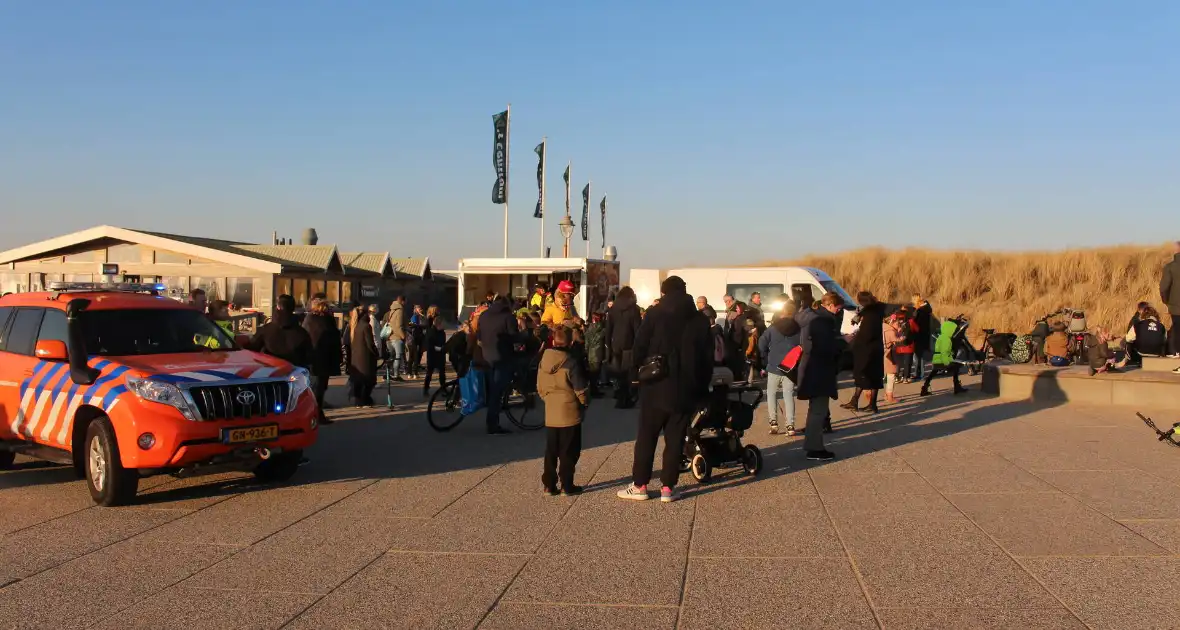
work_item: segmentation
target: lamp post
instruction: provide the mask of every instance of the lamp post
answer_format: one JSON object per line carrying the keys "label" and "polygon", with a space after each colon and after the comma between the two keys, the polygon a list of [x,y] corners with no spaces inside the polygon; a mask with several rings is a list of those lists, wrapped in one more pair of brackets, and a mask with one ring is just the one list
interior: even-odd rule
{"label": "lamp post", "polygon": [[568,258],[570,242],[574,229],[574,225],[568,212],[559,223],[559,227],[564,240],[563,251],[563,258]]}

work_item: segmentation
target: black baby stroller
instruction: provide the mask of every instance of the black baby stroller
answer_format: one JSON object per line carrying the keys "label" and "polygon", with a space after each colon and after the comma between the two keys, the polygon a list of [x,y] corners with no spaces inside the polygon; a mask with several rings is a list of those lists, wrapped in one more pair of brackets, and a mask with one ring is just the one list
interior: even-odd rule
{"label": "black baby stroller", "polygon": [[[761,470],[763,461],[761,451],[754,445],[744,445],[740,442],[744,432],[751,427],[756,409],[765,396],[760,384],[740,383],[734,384],[732,372],[725,368],[717,368],[715,372],[710,399],[706,407],[695,415],[690,425],[685,444],[685,463],[695,479],[700,482],[706,482],[710,479],[714,468],[733,468],[742,467],[748,474],[757,475]],[[757,394],[753,403],[748,403],[743,398],[751,392]]]}

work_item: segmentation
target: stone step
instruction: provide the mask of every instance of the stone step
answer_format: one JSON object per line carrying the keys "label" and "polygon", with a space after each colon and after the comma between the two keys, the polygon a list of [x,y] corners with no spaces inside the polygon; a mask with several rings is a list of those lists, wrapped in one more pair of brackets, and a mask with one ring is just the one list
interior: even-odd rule
{"label": "stone step", "polygon": [[1131,370],[1121,373],[1090,376],[1088,367],[1053,368],[1029,365],[987,364],[985,368],[982,388],[985,393],[996,395],[1005,400],[1028,400],[1050,403],[1075,403],[1172,410],[1180,410],[1180,375],[1165,371]]}
{"label": "stone step", "polygon": [[1170,372],[1180,367],[1180,359],[1175,358],[1148,356],[1143,356],[1142,370],[1149,372]]}

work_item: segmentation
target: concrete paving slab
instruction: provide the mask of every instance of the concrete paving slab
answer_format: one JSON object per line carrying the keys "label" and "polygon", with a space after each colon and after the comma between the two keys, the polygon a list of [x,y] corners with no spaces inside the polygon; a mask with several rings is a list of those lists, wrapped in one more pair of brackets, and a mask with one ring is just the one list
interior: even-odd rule
{"label": "concrete paving slab", "polygon": [[318,596],[311,594],[266,592],[258,590],[243,591],[215,590],[174,587],[158,593],[96,626],[96,630],[158,630],[165,627],[171,630],[199,630],[215,628],[227,628],[260,630],[281,628],[286,622],[315,602]]}
{"label": "concrete paving slab", "polygon": [[130,539],[3,588],[0,592],[0,627],[55,628],[83,628],[99,622],[233,553],[237,548],[211,545],[190,545],[159,541]]}
{"label": "concrete paving slab", "polygon": [[174,521],[151,532],[151,536],[178,542],[231,545],[249,545],[358,491],[373,482],[368,480],[315,485],[279,487],[260,487],[218,503]]}
{"label": "concrete paving slab", "polygon": [[5,506],[0,512],[0,534],[6,534],[92,507],[94,504],[84,482],[74,482],[12,487],[0,489],[0,505]]}
{"label": "concrete paving slab", "polygon": [[652,630],[673,630],[676,626],[678,607],[613,606],[525,603],[501,601],[480,626],[479,630],[631,630],[635,629]]}
{"label": "concrete paving slab", "polygon": [[1066,472],[1040,473],[1040,476],[1064,492],[1073,496],[1113,519],[1119,520],[1140,519],[1167,519],[1180,518],[1180,496],[1174,483],[1135,471],[1110,471],[1104,472],[1074,471]]}
{"label": "concrete paving slab", "polygon": [[273,591],[290,591],[327,593],[390,549],[416,536],[426,521],[422,519],[358,519],[341,516],[333,508],[318,513],[227,559],[187,580],[183,585],[191,587]]}
{"label": "concrete paving slab", "polygon": [[106,546],[128,538],[183,516],[185,512],[145,511],[92,507],[0,537],[0,571],[10,577],[23,578],[59,565]]}
{"label": "concrete paving slab", "polygon": [[978,607],[953,609],[939,608],[905,609],[879,609],[878,613],[884,630],[940,630],[953,629],[991,630],[1082,630],[1087,627],[1063,606],[1054,608],[1038,609],[1006,609]]}
{"label": "concrete paving slab", "polygon": [[686,578],[684,609],[679,627],[685,630],[699,628],[741,630],[759,628],[877,628],[873,614],[846,559],[753,559],[733,560],[692,558]]}
{"label": "concrete paving slab", "polygon": [[854,516],[867,519],[889,516],[910,516],[931,519],[961,519],[961,513],[921,476],[915,473],[883,475],[814,475],[813,480],[829,512],[835,517],[845,517]]}
{"label": "concrete paving slab", "polygon": [[451,473],[387,479],[382,479],[340,502],[334,509],[341,516],[366,518],[416,517],[429,519],[497,471],[498,467],[456,471]]}
{"label": "concrete paving slab", "polygon": [[528,558],[519,556],[468,554],[444,554],[389,553],[373,563],[286,626],[293,629],[319,630],[323,628],[369,630],[373,628],[442,629],[475,628],[485,616]]}
{"label": "concrete paving slab", "polygon": [[1180,557],[1154,557],[1150,558],[1031,558],[1022,561],[1025,566],[1086,623],[1094,628],[1135,630],[1149,628],[1180,628],[1180,609],[1176,608],[1174,595],[1176,586],[1180,581]]}
{"label": "concrete paving slab", "polygon": [[695,507],[691,500],[665,504],[655,500],[639,503],[620,500],[611,492],[604,491],[582,496],[517,578],[506,595],[508,601],[531,602],[571,602],[630,605],[678,605]]}
{"label": "concrete paving slab", "polygon": [[212,475],[177,479],[166,476],[149,478],[159,483],[153,483],[150,487],[141,489],[133,506],[142,509],[164,508],[163,509],[196,511],[237,496],[242,493],[258,490],[258,486],[251,475],[239,471]]}
{"label": "concrete paving slab", "polygon": [[909,473],[914,471],[894,450],[876,450],[875,445],[866,440],[848,439],[840,439],[827,441],[827,448],[838,456],[836,460],[818,465],[800,458],[800,463],[807,462],[812,475],[844,474],[863,475],[899,473]]}
{"label": "concrete paving slab", "polygon": [[1029,492],[1053,490],[1048,484],[997,455],[983,451],[963,451],[954,452],[928,452],[921,454],[911,451],[905,460],[930,483],[941,492],[948,493]]}
{"label": "concrete paving slab", "polygon": [[721,557],[844,557],[844,550],[819,498],[815,496],[785,496],[766,494],[762,500],[725,502],[718,499],[708,503],[698,502],[691,551],[694,556]]}
{"label": "concrete paving slab", "polygon": [[1168,550],[1175,555],[1180,555],[1180,519],[1162,519],[1158,520],[1123,520],[1119,523],[1156,544]]}
{"label": "concrete paving slab", "polygon": [[1072,498],[1060,493],[1035,493],[1031,494],[965,495],[947,495],[949,499],[1014,556],[1161,555],[1167,551],[1113,520],[1093,510]]}
{"label": "concrete paving slab", "polygon": [[1042,441],[1023,441],[993,442],[988,444],[987,449],[1027,471],[1034,472],[1092,470],[1123,470],[1132,469],[1131,465],[1103,455],[1096,442],[1079,440],[1079,436],[1071,433],[1067,440]]}

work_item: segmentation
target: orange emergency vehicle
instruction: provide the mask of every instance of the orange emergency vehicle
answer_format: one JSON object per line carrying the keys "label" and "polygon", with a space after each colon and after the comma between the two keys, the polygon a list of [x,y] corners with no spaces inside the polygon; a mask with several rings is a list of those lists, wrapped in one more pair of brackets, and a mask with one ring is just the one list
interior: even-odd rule
{"label": "orange emergency vehicle", "polygon": [[241,349],[221,328],[187,305],[157,294],[160,286],[81,284],[52,285],[49,292],[11,294],[0,299],[0,468],[11,467],[17,454],[72,465],[79,476],[86,479],[94,502],[108,506],[131,502],[137,491],[139,477],[157,474],[192,475],[234,469],[252,470],[258,478],[275,482],[290,478],[303,460],[303,451],[316,441],[318,412],[306,371],[275,358]]}

